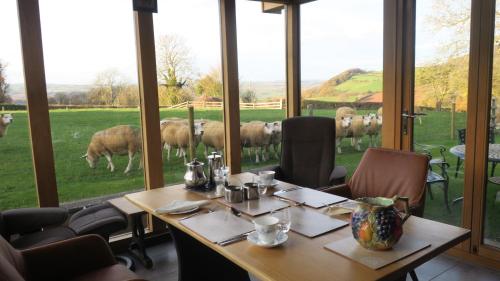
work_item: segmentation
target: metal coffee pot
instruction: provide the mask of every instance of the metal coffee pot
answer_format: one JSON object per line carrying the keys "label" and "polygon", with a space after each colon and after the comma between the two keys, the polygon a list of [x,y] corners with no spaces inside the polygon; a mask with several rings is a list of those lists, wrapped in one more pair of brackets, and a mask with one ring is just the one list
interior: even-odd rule
{"label": "metal coffee pot", "polygon": [[216,152],[212,152],[212,154],[207,157],[208,159],[208,172],[209,176],[208,185],[209,188],[213,188],[216,186],[214,178],[215,176],[215,171],[221,168],[222,166],[222,159],[221,155]]}
{"label": "metal coffee pot", "polygon": [[204,172],[204,163],[201,162],[196,159],[193,159],[193,161],[186,164],[187,168],[187,170],[184,176],[184,178],[185,184],[187,188],[194,188],[201,187],[205,186],[208,180]]}

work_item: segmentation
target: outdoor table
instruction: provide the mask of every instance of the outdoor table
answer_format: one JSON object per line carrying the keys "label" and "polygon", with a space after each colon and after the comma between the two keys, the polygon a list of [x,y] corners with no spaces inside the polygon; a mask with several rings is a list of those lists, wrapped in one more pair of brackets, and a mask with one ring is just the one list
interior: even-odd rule
{"label": "outdoor table", "polygon": [[[174,200],[199,200],[207,199],[200,194],[188,191],[182,184],[173,186],[150,190],[126,195],[126,198],[147,212],[154,215],[196,241],[199,247],[215,252],[262,280],[318,281],[323,280],[375,280],[400,278],[405,274],[470,237],[470,230],[414,216],[410,217],[404,225],[404,235],[410,235],[415,238],[430,243],[430,246],[377,270],[372,269],[359,263],[328,250],[323,247],[332,242],[353,236],[349,226],[312,238],[307,237],[290,231],[288,241],[280,247],[269,249],[257,247],[245,240],[225,246],[221,246],[211,242],[182,224],[181,220],[189,215],[163,215],[155,214],[154,210],[163,206]],[[249,172],[231,176],[230,181],[239,181],[244,182],[251,181],[254,175]],[[291,184],[279,182],[278,189],[284,189],[294,188]],[[225,208],[218,200],[212,200],[210,207]],[[322,213],[327,207],[319,209],[311,209]],[[348,220],[348,216],[344,215],[336,218]],[[192,264],[191,269],[196,271],[196,264]]]}
{"label": "outdoor table", "polygon": [[[491,162],[493,165],[493,167],[500,163],[500,144],[489,144],[488,155],[488,162]],[[465,148],[466,148],[465,144],[460,144],[462,145],[458,145],[451,147],[449,151],[453,154],[459,158],[463,160],[465,159]],[[492,168],[492,172],[491,176],[493,176],[493,170]]]}
{"label": "outdoor table", "polygon": [[[497,164],[500,163],[500,144],[489,144],[488,153],[488,162],[491,162],[493,166],[492,165],[491,177],[495,176],[494,175],[494,169]],[[458,145],[451,147],[449,151],[454,155],[463,160],[465,159],[465,149],[466,147],[463,143],[462,145]],[[453,200],[451,204],[455,204],[461,201],[463,201],[463,197],[460,197]],[[458,172],[458,168],[457,166],[457,170]]]}

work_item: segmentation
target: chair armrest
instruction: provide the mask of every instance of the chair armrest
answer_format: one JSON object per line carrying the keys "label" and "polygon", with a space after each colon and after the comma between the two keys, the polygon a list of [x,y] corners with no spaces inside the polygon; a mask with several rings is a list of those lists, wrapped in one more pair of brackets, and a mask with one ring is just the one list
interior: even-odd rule
{"label": "chair armrest", "polygon": [[273,171],[277,174],[275,174],[275,179],[280,180],[284,177],[282,177],[281,167],[278,165],[272,165],[270,166],[266,166],[253,169],[248,171],[257,175],[261,171]]}
{"label": "chair armrest", "polygon": [[340,184],[342,185],[337,185],[329,187],[326,187],[318,189],[320,191],[347,198],[352,199],[352,196],[350,188],[347,184]]}
{"label": "chair armrest", "polygon": [[113,265],[117,263],[107,243],[99,235],[86,235],[75,238],[25,250],[21,252],[25,262],[25,268],[27,276],[26,280],[68,280],[88,272]]}
{"label": "chair armrest", "polygon": [[40,230],[41,228],[49,226],[55,226],[63,224],[68,219],[68,211],[64,208],[23,208],[21,209],[15,209],[2,212],[5,230],[6,233],[10,235],[19,233],[20,234],[28,233]]}
{"label": "chair armrest", "polygon": [[344,184],[347,174],[347,169],[343,166],[335,166],[331,173],[329,180],[329,181],[331,185],[335,185]]}

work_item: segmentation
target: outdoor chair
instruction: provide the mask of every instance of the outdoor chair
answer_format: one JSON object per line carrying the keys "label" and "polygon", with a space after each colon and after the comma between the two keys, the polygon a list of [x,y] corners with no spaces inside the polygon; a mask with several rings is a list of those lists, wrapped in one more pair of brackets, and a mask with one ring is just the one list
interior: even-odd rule
{"label": "outdoor chair", "polygon": [[[441,187],[443,191],[444,201],[446,207],[449,213],[451,211],[448,198],[449,178],[447,170],[450,166],[446,161],[445,155],[446,147],[439,145],[426,145],[416,144],[416,150],[427,156],[429,160],[428,170],[426,184],[430,199],[433,200],[433,195],[431,187],[436,184]],[[432,153],[432,149],[438,148],[441,157],[433,158]],[[437,172],[433,170],[433,167],[436,167],[440,170]]]}
{"label": "outdoor chair", "polygon": [[298,185],[320,190],[336,184],[341,184],[345,182],[345,178],[347,173],[345,167],[335,165],[335,135],[336,131],[335,126],[335,119],[324,117],[311,117],[295,117],[287,119],[282,122],[282,135],[281,158],[280,165],[276,166],[266,167],[251,171],[257,173],[263,170],[272,170],[276,172],[275,179]]}
{"label": "outdoor chair", "polygon": [[144,280],[123,266],[117,263],[109,247],[102,237],[95,235],[87,235],[79,237],[57,242],[51,244],[24,250],[18,250],[14,248],[2,237],[0,237],[0,280],[8,281],[39,280],[98,280],[107,281]]}

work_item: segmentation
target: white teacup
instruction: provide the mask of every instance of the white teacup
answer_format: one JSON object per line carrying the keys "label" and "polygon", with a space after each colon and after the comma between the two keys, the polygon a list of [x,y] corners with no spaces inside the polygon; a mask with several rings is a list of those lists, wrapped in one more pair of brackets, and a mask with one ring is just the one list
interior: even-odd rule
{"label": "white teacup", "polygon": [[266,185],[271,185],[273,182],[275,176],[275,172],[273,171],[260,171],[259,174],[259,180],[261,184]]}
{"label": "white teacup", "polygon": [[259,240],[266,244],[272,244],[275,240],[280,230],[279,223],[279,219],[271,216],[265,216],[257,218],[252,222],[254,222],[255,228],[258,235]]}

